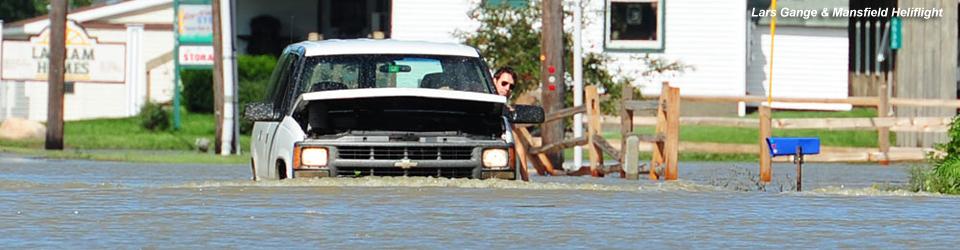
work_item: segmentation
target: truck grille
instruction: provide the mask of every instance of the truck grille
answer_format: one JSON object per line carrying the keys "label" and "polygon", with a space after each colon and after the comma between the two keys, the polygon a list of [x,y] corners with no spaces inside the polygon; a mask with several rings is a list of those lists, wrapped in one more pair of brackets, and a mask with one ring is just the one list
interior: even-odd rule
{"label": "truck grille", "polygon": [[402,169],[394,167],[384,168],[354,167],[338,167],[336,172],[338,176],[426,176],[452,178],[469,178],[473,177],[473,168],[439,168],[435,167]]}
{"label": "truck grille", "polygon": [[339,159],[362,160],[400,160],[405,158],[412,160],[470,160],[472,157],[473,147],[449,147],[429,146],[431,147],[417,146],[339,146],[337,149]]}

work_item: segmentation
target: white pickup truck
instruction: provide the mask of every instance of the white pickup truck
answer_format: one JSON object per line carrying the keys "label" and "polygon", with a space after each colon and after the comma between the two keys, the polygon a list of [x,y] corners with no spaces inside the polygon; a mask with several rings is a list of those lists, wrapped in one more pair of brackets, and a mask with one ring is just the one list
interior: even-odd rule
{"label": "white pickup truck", "polygon": [[518,105],[508,108],[504,97],[496,95],[489,70],[476,49],[465,45],[406,41],[357,39],[294,43],[285,49],[271,78],[268,96],[264,102],[248,104],[244,113],[245,118],[254,121],[251,146],[253,176],[255,180],[311,177],[362,176],[428,176],[458,178],[490,178],[517,179],[519,172],[512,145],[511,123],[540,123],[543,119],[543,110],[536,106]]}

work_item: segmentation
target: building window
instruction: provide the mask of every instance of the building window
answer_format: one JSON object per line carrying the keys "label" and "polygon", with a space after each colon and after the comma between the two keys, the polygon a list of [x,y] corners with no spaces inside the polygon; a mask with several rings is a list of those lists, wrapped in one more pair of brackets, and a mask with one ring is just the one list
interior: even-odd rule
{"label": "building window", "polygon": [[664,50],[663,25],[664,15],[663,0],[606,0],[605,13],[605,48],[610,49],[660,51]]}

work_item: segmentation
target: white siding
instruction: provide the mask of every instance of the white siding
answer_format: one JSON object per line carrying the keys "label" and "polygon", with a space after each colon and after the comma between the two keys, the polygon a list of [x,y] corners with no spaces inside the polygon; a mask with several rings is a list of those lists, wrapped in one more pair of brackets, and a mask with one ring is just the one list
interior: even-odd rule
{"label": "white siding", "polygon": [[[124,117],[129,115],[128,109],[132,104],[127,96],[129,87],[133,84],[145,85],[145,82],[133,83],[130,76],[126,76],[127,83],[107,83],[85,82],[74,84],[74,93],[64,95],[64,120],[76,120],[111,117]],[[0,120],[10,117],[16,117],[45,122],[47,113],[47,83],[42,81],[2,81],[0,85]],[[170,53],[173,48],[173,34],[171,30],[145,30],[143,36],[141,50],[141,62],[134,62],[143,64],[152,59]],[[171,101],[173,84],[173,63],[167,63],[151,71],[149,92],[152,100],[158,102]],[[169,23],[173,17],[171,5],[167,7],[144,12],[135,12],[130,16],[109,17],[105,20],[95,20],[111,23],[143,22],[150,23]],[[125,43],[127,39],[126,28],[120,27],[116,29],[87,29],[88,34],[100,42]],[[144,95],[133,98],[145,98]]]}
{"label": "white siding", "polygon": [[[719,1],[702,0],[666,1],[665,40],[665,53],[651,53],[651,56],[662,56],[672,60],[679,60],[697,69],[678,76],[669,76],[653,79],[641,75],[644,65],[634,58],[644,56],[645,52],[604,52],[614,58],[613,70],[619,71],[621,76],[633,78],[643,93],[659,95],[660,81],[669,80],[672,85],[680,87],[682,95],[713,95],[738,96],[746,94],[745,83],[746,5],[745,0]],[[479,1],[461,0],[394,0],[393,5],[393,28],[392,35],[395,39],[459,42],[452,34],[457,30],[470,31],[479,25],[469,18],[467,12],[478,5]],[[604,0],[593,0],[584,10],[584,19],[587,23],[583,30],[584,47],[586,52],[603,52]],[[572,20],[566,20],[566,30],[572,30]]]}
{"label": "white siding", "polygon": [[[711,0],[687,0],[685,1],[665,1],[665,44],[663,53],[650,53],[651,57],[661,56],[671,60],[677,60],[695,68],[681,75],[653,78],[641,76],[641,72],[646,68],[640,61],[632,58],[645,56],[643,52],[605,52],[617,59],[615,65],[619,66],[624,76],[633,78],[645,95],[659,95],[661,82],[665,80],[670,81],[672,86],[681,87],[681,95],[707,95],[740,96],[745,94],[746,14],[746,0],[715,1]],[[585,43],[587,47],[586,51],[600,52],[603,48],[604,22],[604,1],[591,1],[591,7],[584,12],[590,23],[584,29]]]}
{"label": "white siding", "polygon": [[[848,98],[848,45],[847,30],[843,28],[820,28],[782,26],[777,28],[775,38],[773,97],[830,98]],[[769,60],[770,45],[769,26],[757,26],[753,31],[750,61],[748,65],[748,92],[752,95],[766,96],[768,92]],[[820,110],[851,110],[851,104],[826,104],[780,103],[774,102],[773,108]]]}
{"label": "white siding", "polygon": [[394,0],[392,4],[391,39],[444,42],[460,42],[454,35],[454,31],[470,31],[477,28],[478,24],[469,18],[468,12],[479,5],[479,1],[473,0]]}

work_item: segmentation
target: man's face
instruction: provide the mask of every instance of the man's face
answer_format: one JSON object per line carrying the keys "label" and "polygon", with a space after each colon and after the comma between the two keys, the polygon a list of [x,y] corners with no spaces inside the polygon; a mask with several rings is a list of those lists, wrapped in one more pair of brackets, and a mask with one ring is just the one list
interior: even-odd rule
{"label": "man's face", "polygon": [[505,73],[500,75],[500,77],[494,79],[494,84],[499,95],[508,97],[511,91],[515,84],[513,76],[510,74]]}

